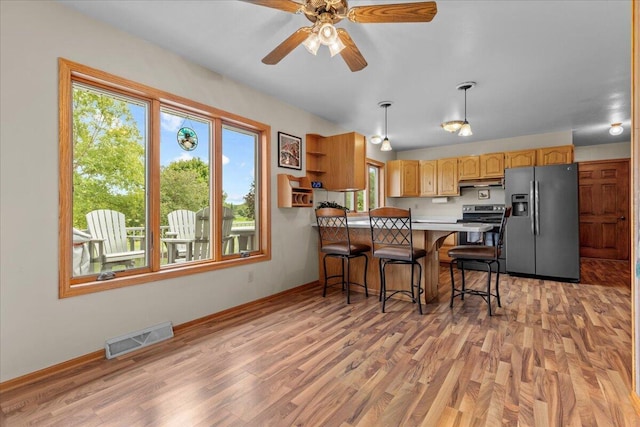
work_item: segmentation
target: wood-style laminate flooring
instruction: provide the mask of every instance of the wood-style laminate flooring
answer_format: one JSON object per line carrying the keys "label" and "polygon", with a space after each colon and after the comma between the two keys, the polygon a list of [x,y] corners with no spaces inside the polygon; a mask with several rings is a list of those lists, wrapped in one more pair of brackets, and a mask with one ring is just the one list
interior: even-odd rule
{"label": "wood-style laminate flooring", "polygon": [[[485,301],[471,295],[449,307],[449,271],[442,269],[440,302],[427,304],[421,317],[415,305],[404,301],[389,301],[386,314],[381,314],[377,296],[353,295],[349,306],[342,291],[333,288],[324,299],[318,286],[251,306],[245,312],[181,330],[174,339],[118,359],[93,362],[83,367],[1,395],[2,424],[9,426],[473,426],[640,426],[640,420],[630,404],[631,360],[630,290],[628,284],[574,284],[502,275],[501,286],[502,308],[495,307],[495,315],[488,318]],[[484,273],[471,272],[469,283],[484,286]],[[599,271],[582,276],[609,278],[611,271]],[[610,264],[594,263],[595,268],[611,268]]]}

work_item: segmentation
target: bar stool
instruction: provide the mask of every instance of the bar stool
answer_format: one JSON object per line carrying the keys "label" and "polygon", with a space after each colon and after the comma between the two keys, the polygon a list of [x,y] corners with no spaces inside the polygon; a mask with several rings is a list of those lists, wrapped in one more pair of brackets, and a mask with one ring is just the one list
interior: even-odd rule
{"label": "bar stool", "polygon": [[[379,259],[381,284],[380,299],[382,303],[382,312],[385,313],[385,304],[387,300],[396,294],[401,293],[410,297],[413,302],[418,304],[420,314],[423,314],[420,300],[420,296],[424,292],[421,286],[422,267],[418,259],[425,257],[427,253],[425,249],[413,247],[411,220],[411,210],[389,207],[383,207],[369,211],[373,246],[373,256]],[[411,266],[411,277],[410,290],[398,289],[387,289],[385,270],[389,264],[405,264]],[[417,284],[414,283],[414,272],[416,265],[419,270]]]}
{"label": "bar stool", "polygon": [[[341,281],[334,284],[341,283],[344,292],[346,283],[347,299],[347,304],[350,304],[350,284],[364,287],[366,297],[368,297],[368,292],[366,276],[367,276],[368,260],[366,253],[370,251],[371,247],[365,244],[350,242],[348,222],[347,221],[346,210],[334,208],[320,208],[315,210],[321,247],[320,251],[325,254],[323,258],[324,275],[324,279],[323,297],[325,297],[329,279],[339,277]],[[350,277],[350,260],[360,257],[364,257],[364,280],[362,284],[351,282]],[[327,268],[326,261],[328,257],[333,257],[341,260],[342,273],[338,275],[327,276]],[[346,264],[346,276],[345,273],[345,262]]]}
{"label": "bar stool", "polygon": [[[498,235],[498,240],[495,246],[479,245],[471,245],[455,246],[448,251],[448,254],[451,259],[450,264],[451,286],[451,294],[450,307],[453,307],[454,297],[459,296],[464,300],[464,295],[468,294],[481,296],[487,303],[489,316],[492,316],[490,297],[494,296],[497,300],[498,307],[501,307],[499,290],[500,262],[499,257],[501,253],[503,244],[503,237],[507,219],[510,216],[512,208],[506,207],[503,214]],[[487,269],[487,287],[486,291],[466,288],[464,269],[464,261],[473,261],[486,263]],[[459,261],[462,279],[461,288],[456,288],[454,278],[453,263]],[[496,265],[496,276],[495,293],[491,293],[491,283],[492,265]]]}

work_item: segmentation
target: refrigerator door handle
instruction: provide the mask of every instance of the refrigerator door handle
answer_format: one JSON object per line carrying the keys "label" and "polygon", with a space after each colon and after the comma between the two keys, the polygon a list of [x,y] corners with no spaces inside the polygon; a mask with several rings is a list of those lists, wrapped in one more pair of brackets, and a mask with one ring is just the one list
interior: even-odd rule
{"label": "refrigerator door handle", "polygon": [[[536,234],[535,225],[535,218],[536,214],[535,209],[530,209],[531,234],[535,235]],[[530,181],[530,187],[529,196],[530,204],[532,204],[532,207],[535,206],[535,198],[534,185],[534,181]]]}
{"label": "refrigerator door handle", "polygon": [[540,233],[540,220],[539,215],[540,217],[539,195],[539,183],[536,179],[534,186],[535,184],[535,195],[534,193],[535,198],[534,202],[535,218],[535,233],[533,234],[539,235]]}

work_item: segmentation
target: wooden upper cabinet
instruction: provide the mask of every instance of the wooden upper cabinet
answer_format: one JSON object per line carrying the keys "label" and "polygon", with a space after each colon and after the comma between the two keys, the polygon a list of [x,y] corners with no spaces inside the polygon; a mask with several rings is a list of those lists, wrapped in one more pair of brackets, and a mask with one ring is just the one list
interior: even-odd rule
{"label": "wooden upper cabinet", "polygon": [[505,158],[504,153],[500,152],[501,153],[496,153],[484,154],[480,156],[480,174],[482,178],[504,177]]}
{"label": "wooden upper cabinet", "polygon": [[458,176],[459,180],[474,179],[480,178],[480,156],[466,156],[458,158]]}
{"label": "wooden upper cabinet", "polygon": [[519,151],[513,151],[505,153],[505,168],[531,167],[536,165],[536,150],[521,150]]}
{"label": "wooden upper cabinet", "polygon": [[326,170],[327,154],[324,146],[319,142],[323,137],[316,134],[306,134],[306,172],[310,179],[314,181],[323,181]]}
{"label": "wooden upper cabinet", "polygon": [[438,195],[446,196],[451,195],[459,195],[458,176],[458,158],[437,159],[437,177]]}
{"label": "wooden upper cabinet", "polygon": [[433,196],[437,196],[438,192],[437,181],[437,160],[422,160],[419,167],[420,175],[420,195],[426,197]]}
{"label": "wooden upper cabinet", "polygon": [[354,132],[326,137],[313,134],[307,134],[307,174],[322,182],[325,189],[335,191],[345,191],[364,190],[366,186],[366,148],[364,136]]}
{"label": "wooden upper cabinet", "polygon": [[545,165],[564,164],[573,163],[573,145],[568,145],[566,146],[561,146],[542,148],[538,149],[537,156],[537,165],[543,166]]}
{"label": "wooden upper cabinet", "polygon": [[420,196],[420,171],[419,173],[420,163],[418,160],[392,160],[387,163],[386,170],[387,180],[386,195],[389,197],[416,197]]}

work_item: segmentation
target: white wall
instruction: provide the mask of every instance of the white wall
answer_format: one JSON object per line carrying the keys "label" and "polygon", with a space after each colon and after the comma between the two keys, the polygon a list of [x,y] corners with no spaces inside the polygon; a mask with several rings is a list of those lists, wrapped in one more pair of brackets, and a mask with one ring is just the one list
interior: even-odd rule
{"label": "white wall", "polygon": [[618,159],[631,158],[631,146],[630,141],[628,142],[614,143],[579,147],[575,147],[574,152],[574,161],[579,162],[601,160]]}
{"label": "white wall", "polygon": [[[5,381],[101,349],[106,339],[168,320],[179,324],[316,280],[318,276],[316,236],[309,225],[314,216],[311,209],[277,209],[276,173],[291,173],[276,166],[277,131],[303,136],[307,133],[330,135],[348,131],[187,61],[172,53],[88,18],[55,2],[2,2],[1,6],[0,84],[1,88],[0,205],[0,381]],[[58,121],[57,57],[62,57],[268,124],[272,125],[272,261],[60,300],[58,296]],[[255,279],[249,284],[250,271]]]}

